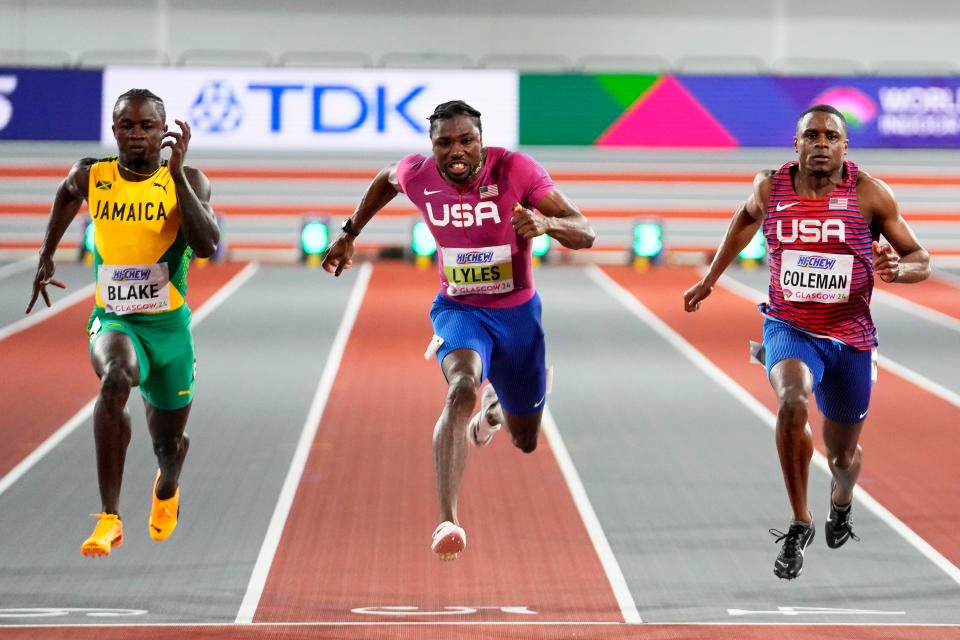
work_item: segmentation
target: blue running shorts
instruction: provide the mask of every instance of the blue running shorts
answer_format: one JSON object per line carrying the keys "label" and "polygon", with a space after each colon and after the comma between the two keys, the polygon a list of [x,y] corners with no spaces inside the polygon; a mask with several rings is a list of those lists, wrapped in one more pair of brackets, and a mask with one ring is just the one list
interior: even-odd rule
{"label": "blue running shorts", "polygon": [[876,380],[876,349],[861,351],[843,343],[809,334],[780,321],[765,317],[763,328],[763,337],[765,353],[765,362],[768,378],[772,367],[782,360],[788,358],[798,358],[810,369],[813,379],[813,390],[820,412],[830,420],[845,424],[856,424],[864,421],[867,415],[873,384]]}
{"label": "blue running shorts", "polygon": [[542,304],[539,295],[535,294],[527,303],[507,308],[486,308],[463,304],[450,299],[441,293],[436,296],[430,312],[435,334],[444,340],[436,355],[440,364],[449,352],[463,347],[478,352],[482,362],[482,379],[489,379],[504,409],[511,414],[519,416],[537,413],[544,408],[546,387],[545,342],[541,319]]}

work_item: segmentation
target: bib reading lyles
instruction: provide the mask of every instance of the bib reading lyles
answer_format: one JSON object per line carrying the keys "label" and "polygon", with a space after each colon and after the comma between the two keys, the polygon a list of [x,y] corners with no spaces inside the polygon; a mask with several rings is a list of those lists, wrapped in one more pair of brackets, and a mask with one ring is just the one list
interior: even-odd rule
{"label": "bib reading lyles", "polygon": [[854,256],[849,254],[822,254],[804,251],[784,250],[781,257],[780,283],[784,300],[792,302],[817,302],[829,304],[846,302],[849,300]]}
{"label": "bib reading lyles", "polygon": [[168,265],[164,263],[158,264],[126,265],[107,265],[101,264],[98,268],[98,287],[105,311],[119,315],[134,313],[155,312],[170,310],[170,285]]}
{"label": "bib reading lyles", "polygon": [[514,287],[511,248],[509,244],[490,247],[464,248],[442,248],[444,274],[448,283],[447,294],[453,296],[468,294],[497,294],[512,291]]}

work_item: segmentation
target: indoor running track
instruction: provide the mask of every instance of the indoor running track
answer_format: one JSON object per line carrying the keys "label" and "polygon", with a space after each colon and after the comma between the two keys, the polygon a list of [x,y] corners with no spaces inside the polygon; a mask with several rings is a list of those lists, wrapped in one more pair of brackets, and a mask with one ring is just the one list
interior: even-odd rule
{"label": "indoor running track", "polygon": [[33,270],[30,263],[0,264],[0,360],[5,375],[0,395],[0,640],[11,638],[438,638],[960,638],[960,491],[956,463],[960,411],[958,278],[949,273],[921,285],[881,287],[874,306],[881,334],[880,376],[864,436],[865,464],[855,507],[858,542],[830,551],[821,538],[829,486],[823,458],[817,453],[811,479],[811,505],[820,530],[797,581],[781,582],[771,574],[777,547],[766,529],[786,527],[788,513],[773,441],[772,396],[761,369],[747,361],[747,341],[759,338],[760,318],[753,306],[765,285],[763,272],[734,270],[696,315],[682,312],[682,292],[700,276],[693,267],[546,266],[537,271],[554,384],[540,448],[529,457],[512,448],[502,433],[487,450],[472,451],[460,507],[470,546],[455,563],[440,563],[429,551],[429,536],[437,522],[430,437],[445,391],[437,365],[422,358],[432,330],[426,313],[436,289],[436,273],[395,261],[359,265],[338,279],[300,265],[212,264],[192,268],[190,287],[198,349],[197,398],[190,421],[192,446],[183,475],[181,526],[167,542],[154,543],[145,530],[155,466],[137,393],[130,398],[134,426],[121,503],[127,538],[110,558],[90,560],[78,554],[98,508],[90,415],[97,384],[87,361],[84,323],[90,307],[89,267],[63,263],[58,274],[70,285],[52,311],[22,320]]}

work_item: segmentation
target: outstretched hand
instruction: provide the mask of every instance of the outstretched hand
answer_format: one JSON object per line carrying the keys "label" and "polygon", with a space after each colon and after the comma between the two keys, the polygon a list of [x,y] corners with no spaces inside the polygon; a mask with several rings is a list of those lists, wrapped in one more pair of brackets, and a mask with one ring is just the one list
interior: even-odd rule
{"label": "outstretched hand", "polygon": [[353,239],[346,234],[341,234],[328,248],[324,254],[321,266],[326,271],[333,274],[337,277],[341,275],[342,271],[352,266],[352,257],[355,251]]}
{"label": "outstretched hand", "polygon": [[45,257],[41,257],[38,266],[34,280],[31,298],[26,309],[25,313],[29,315],[41,295],[47,307],[51,307],[51,301],[45,286],[52,285],[65,290],[66,285],[59,281],[51,279],[55,272],[55,266],[52,258]]}
{"label": "outstretched hand", "polygon": [[896,281],[900,274],[900,257],[893,247],[887,244],[882,244],[877,241],[873,241],[872,245],[873,253],[873,260],[874,272],[883,282],[890,283]]}
{"label": "outstretched hand", "polygon": [[161,148],[168,148],[172,151],[168,161],[168,167],[172,174],[182,171],[189,144],[191,137],[191,129],[187,122],[179,120],[173,121],[181,128],[180,132],[169,130],[164,134],[164,139],[161,144]]}
{"label": "outstretched hand", "polygon": [[511,222],[518,236],[529,239],[542,235],[548,231],[548,219],[544,216],[524,207],[518,203],[514,203],[512,210],[513,214],[511,218]]}
{"label": "outstretched hand", "polygon": [[699,310],[702,301],[708,297],[712,292],[713,288],[702,280],[696,284],[684,293],[684,309],[688,312],[693,312]]}

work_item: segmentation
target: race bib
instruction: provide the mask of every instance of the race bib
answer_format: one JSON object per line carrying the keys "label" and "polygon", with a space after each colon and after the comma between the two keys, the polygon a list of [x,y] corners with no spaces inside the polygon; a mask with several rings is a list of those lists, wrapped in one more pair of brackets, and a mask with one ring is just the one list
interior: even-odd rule
{"label": "race bib", "polygon": [[441,248],[443,257],[444,273],[448,284],[447,295],[454,296],[469,294],[497,294],[509,292],[514,289],[511,250],[510,244],[491,247],[471,248]]}
{"label": "race bib", "polygon": [[784,300],[794,302],[843,303],[849,301],[854,256],[847,254],[816,253],[807,251],[786,250],[781,253],[780,285]]}
{"label": "race bib", "polygon": [[168,264],[163,263],[140,265],[100,265],[98,269],[98,287],[101,299],[107,312],[123,315],[133,313],[155,312],[170,310],[170,298]]}

